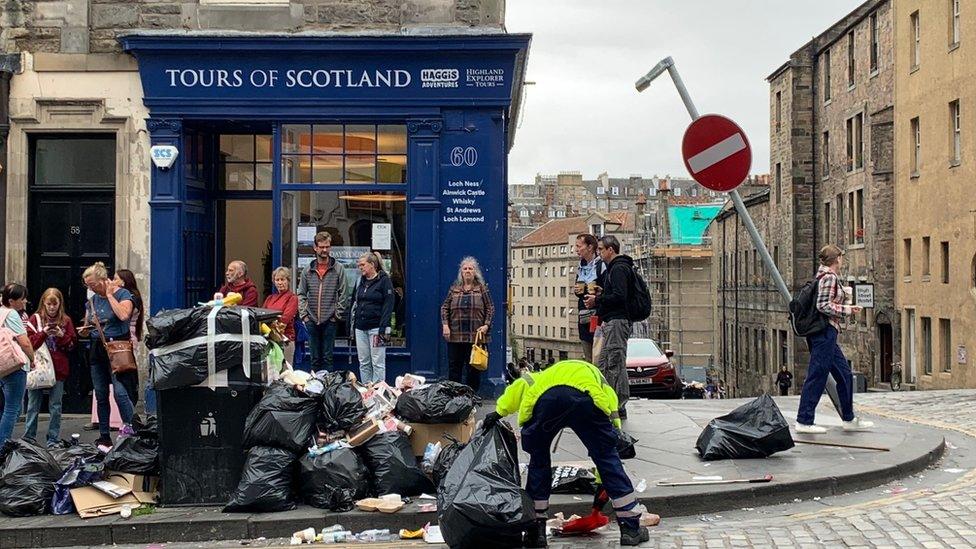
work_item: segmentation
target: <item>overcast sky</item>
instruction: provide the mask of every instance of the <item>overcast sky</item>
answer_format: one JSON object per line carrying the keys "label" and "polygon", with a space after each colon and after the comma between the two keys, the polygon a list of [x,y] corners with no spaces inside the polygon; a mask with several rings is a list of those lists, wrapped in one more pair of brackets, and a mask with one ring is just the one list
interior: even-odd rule
{"label": "overcast sky", "polygon": [[688,176],[680,157],[680,140],[690,119],[670,79],[663,75],[642,93],[637,93],[633,83],[664,57],[671,55],[700,112],[725,114],[738,122],[746,131],[753,149],[753,173],[768,173],[769,119],[767,76],[787,60],[790,54],[862,3],[855,0],[507,0],[506,23],[508,31],[533,33],[526,80],[536,83],[528,87],[511,156],[509,183],[532,183],[535,174],[580,170],[588,180],[605,171],[617,178],[632,174]]}

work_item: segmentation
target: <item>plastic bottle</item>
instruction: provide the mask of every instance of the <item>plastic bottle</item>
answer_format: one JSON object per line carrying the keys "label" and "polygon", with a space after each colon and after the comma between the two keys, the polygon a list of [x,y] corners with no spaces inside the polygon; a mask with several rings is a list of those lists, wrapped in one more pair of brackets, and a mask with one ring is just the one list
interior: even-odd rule
{"label": "plastic bottle", "polygon": [[395,539],[399,539],[398,536],[392,536],[388,529],[371,529],[360,533],[355,536],[358,541],[363,542],[369,542],[392,541]]}

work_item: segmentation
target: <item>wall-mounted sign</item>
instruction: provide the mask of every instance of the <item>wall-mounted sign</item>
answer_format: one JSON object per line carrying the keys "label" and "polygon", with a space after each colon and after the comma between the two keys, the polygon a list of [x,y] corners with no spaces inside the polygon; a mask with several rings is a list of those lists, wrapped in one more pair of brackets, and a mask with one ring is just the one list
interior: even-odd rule
{"label": "wall-mounted sign", "polygon": [[158,168],[166,170],[171,167],[175,162],[178,156],[179,152],[175,146],[167,145],[155,145],[150,148],[150,153],[153,164]]}
{"label": "wall-mounted sign", "polygon": [[855,295],[854,304],[864,308],[874,308],[874,285],[869,283],[859,284],[854,286],[854,291]]}

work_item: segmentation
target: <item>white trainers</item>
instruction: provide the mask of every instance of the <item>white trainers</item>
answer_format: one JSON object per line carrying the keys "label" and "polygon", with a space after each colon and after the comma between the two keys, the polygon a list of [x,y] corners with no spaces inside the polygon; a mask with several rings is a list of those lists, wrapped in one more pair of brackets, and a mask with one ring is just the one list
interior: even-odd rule
{"label": "white trainers", "polygon": [[852,421],[848,422],[843,422],[842,427],[843,431],[862,431],[869,430],[874,427],[874,423],[870,421],[864,420],[856,416]]}
{"label": "white trainers", "polygon": [[826,428],[816,425],[807,425],[796,423],[795,427],[795,431],[799,434],[823,434],[827,432]]}

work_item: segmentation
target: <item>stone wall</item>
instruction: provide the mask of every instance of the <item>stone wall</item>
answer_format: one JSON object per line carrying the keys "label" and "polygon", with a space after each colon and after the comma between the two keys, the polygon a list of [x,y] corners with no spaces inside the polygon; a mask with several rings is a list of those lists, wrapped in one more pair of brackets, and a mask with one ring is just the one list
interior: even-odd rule
{"label": "stone wall", "polygon": [[504,29],[505,0],[294,0],[290,2],[247,5],[234,4],[232,0],[42,0],[6,0],[0,4],[0,52],[26,51],[56,53],[109,53],[121,51],[116,38],[119,34],[138,30],[235,31],[293,33],[308,31],[356,32],[377,31],[394,33],[441,32],[472,27]]}

